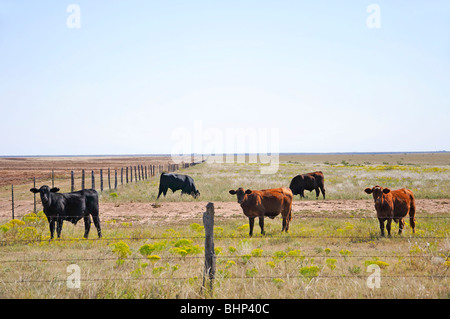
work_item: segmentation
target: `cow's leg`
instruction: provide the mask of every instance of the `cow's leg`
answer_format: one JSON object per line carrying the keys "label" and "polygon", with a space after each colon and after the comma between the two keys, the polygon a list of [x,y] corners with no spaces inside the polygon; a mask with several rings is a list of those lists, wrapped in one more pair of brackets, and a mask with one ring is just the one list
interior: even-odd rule
{"label": "cow's leg", "polygon": [[254,217],[249,217],[249,236],[251,237],[253,233],[254,221]]}
{"label": "cow's leg", "polygon": [[98,215],[93,215],[92,218],[93,216],[93,221],[98,233],[98,237],[101,238],[102,236],[101,231],[100,220]]}
{"label": "cow's leg", "polygon": [[323,186],[321,186],[320,189],[322,193],[323,197],[324,201],[325,199],[325,190]]}
{"label": "cow's leg", "polygon": [[381,236],[384,237],[385,237],[384,227],[384,223],[385,219],[383,218],[378,218],[380,226]]}
{"label": "cow's leg", "polygon": [[305,198],[304,191],[304,189],[301,189],[300,192],[300,196],[301,198]]}
{"label": "cow's leg", "polygon": [[57,234],[57,236],[59,239],[61,234],[63,222],[63,218],[57,218],[56,228]]}
{"label": "cow's leg", "polygon": [[54,237],[55,221],[55,219],[54,218],[50,218],[49,221],[49,226],[51,237],[52,240]]}
{"label": "cow's leg", "polygon": [[386,228],[388,233],[388,237],[391,237],[391,228],[392,218],[387,218]]}
{"label": "cow's leg", "polygon": [[91,222],[90,217],[90,215],[88,215],[84,217],[85,229],[84,238],[86,238],[87,239],[89,234]]}
{"label": "cow's leg", "polygon": [[316,196],[316,201],[318,199],[320,192],[319,188],[317,187],[315,188]]}
{"label": "cow's leg", "polygon": [[263,235],[265,234],[264,227],[264,217],[259,217],[259,225],[261,229],[261,234]]}
{"label": "cow's leg", "polygon": [[404,218],[400,218],[402,219],[399,219],[399,229],[398,234],[400,235],[402,233],[405,223],[405,222]]}

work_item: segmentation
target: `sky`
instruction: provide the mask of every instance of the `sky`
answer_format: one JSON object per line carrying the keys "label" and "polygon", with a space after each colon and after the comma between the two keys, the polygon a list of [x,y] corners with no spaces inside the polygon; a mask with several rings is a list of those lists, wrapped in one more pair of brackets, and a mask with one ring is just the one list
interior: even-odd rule
{"label": "sky", "polygon": [[450,150],[450,1],[379,1],[375,0],[321,1],[254,0],[206,1],[175,0],[161,1],[26,1],[0,0],[0,156],[144,154],[258,152],[266,151],[286,153],[325,152],[393,152]]}

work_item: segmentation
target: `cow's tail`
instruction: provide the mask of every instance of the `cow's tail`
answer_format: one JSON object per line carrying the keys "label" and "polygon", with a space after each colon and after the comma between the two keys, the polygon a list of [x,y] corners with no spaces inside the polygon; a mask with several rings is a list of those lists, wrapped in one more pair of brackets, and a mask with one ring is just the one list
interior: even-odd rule
{"label": "cow's tail", "polygon": [[415,212],[416,214],[415,199],[414,197],[411,193],[410,197],[410,201],[411,200],[409,213],[410,217],[410,226],[412,229],[413,233],[415,233]]}

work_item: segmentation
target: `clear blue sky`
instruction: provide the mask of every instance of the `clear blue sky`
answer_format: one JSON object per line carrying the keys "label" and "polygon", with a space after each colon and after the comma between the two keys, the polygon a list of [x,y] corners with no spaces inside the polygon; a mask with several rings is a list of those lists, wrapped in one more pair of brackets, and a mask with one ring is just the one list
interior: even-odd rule
{"label": "clear blue sky", "polygon": [[[173,132],[181,128],[194,131],[194,120],[200,120],[203,127],[224,131],[228,128],[275,128],[279,130],[279,152],[320,152],[423,151],[450,150],[450,1],[266,1],[262,0],[218,1],[26,1],[0,0],[0,155],[67,155],[171,153],[174,143]],[[66,7],[73,3],[80,7],[80,28],[68,28]],[[374,2],[380,9],[380,28],[368,28],[366,21],[371,14],[365,10]]]}

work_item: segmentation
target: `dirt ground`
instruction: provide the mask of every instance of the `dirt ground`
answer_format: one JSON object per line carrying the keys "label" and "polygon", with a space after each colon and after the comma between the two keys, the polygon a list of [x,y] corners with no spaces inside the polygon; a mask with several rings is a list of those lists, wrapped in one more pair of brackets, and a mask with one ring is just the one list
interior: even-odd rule
{"label": "dirt ground", "polygon": [[133,157],[109,156],[103,157],[18,157],[0,158],[0,186],[6,186],[30,183],[35,177],[37,182],[51,180],[52,169],[53,170],[55,179],[64,178],[69,178],[71,170],[75,171],[76,176],[79,178],[81,170],[85,170],[89,177],[90,171],[94,170],[97,175],[100,169],[107,170],[109,167],[111,170],[118,169],[123,167],[141,165],[163,165],[167,167],[168,162],[172,162],[170,156],[137,156]]}

